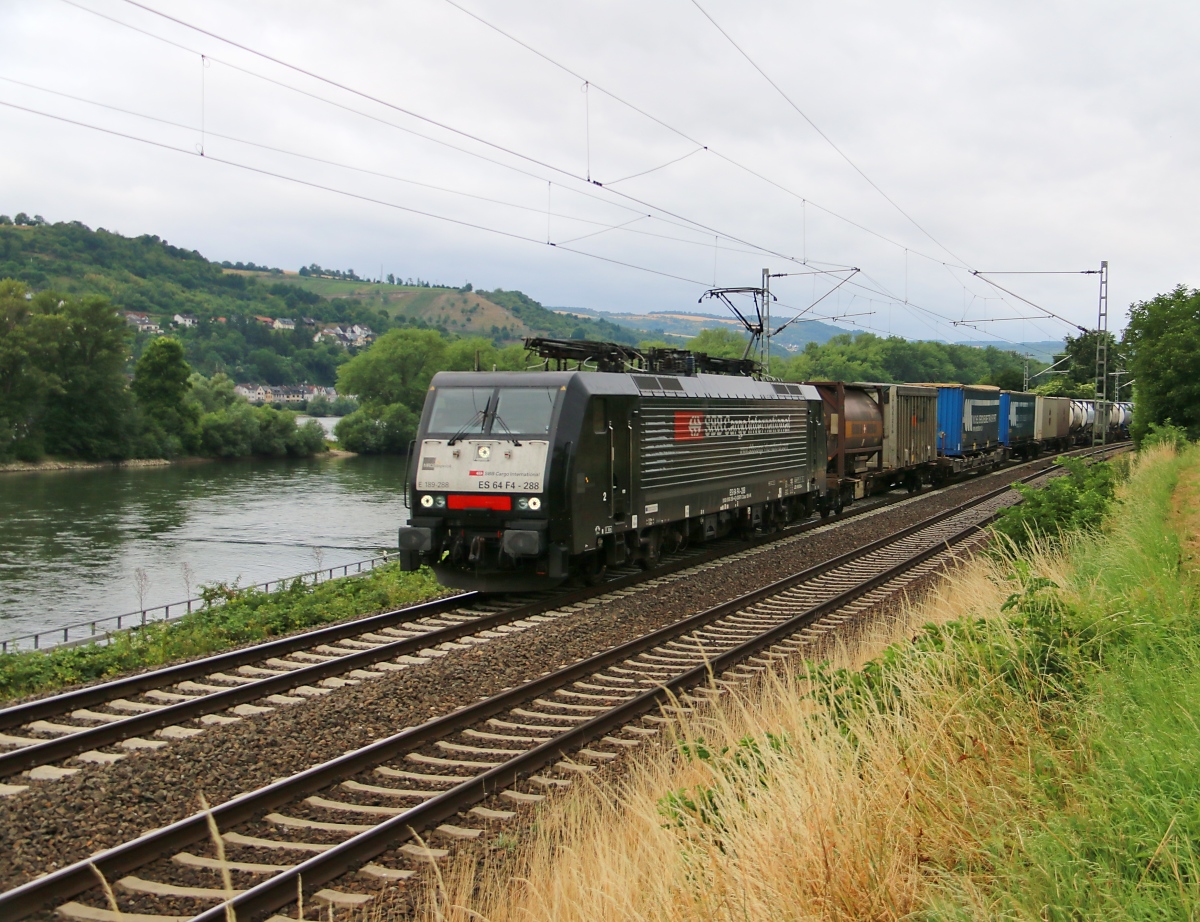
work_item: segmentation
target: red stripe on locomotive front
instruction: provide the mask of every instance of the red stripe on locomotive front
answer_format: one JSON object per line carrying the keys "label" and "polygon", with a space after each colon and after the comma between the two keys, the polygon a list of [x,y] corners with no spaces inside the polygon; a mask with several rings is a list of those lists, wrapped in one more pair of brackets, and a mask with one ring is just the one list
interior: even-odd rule
{"label": "red stripe on locomotive front", "polygon": [[512,497],[504,495],[469,494],[451,494],[446,498],[449,510],[482,509],[501,511],[512,511]]}

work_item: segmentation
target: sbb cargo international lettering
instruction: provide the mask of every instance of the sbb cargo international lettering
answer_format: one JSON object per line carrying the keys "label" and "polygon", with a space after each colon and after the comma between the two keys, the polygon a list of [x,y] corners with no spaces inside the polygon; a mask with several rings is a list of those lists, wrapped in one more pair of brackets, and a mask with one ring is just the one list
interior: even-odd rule
{"label": "sbb cargo international lettering", "polygon": [[693,441],[705,438],[730,437],[739,439],[751,436],[786,434],[792,432],[792,420],[790,415],[784,414],[775,415],[712,413],[689,411],[676,411],[674,415],[674,441]]}

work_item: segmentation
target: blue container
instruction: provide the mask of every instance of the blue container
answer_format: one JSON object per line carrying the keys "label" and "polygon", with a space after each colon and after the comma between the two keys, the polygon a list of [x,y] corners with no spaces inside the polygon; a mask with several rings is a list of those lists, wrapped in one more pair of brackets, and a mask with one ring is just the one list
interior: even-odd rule
{"label": "blue container", "polygon": [[1034,439],[1036,416],[1036,395],[1021,392],[1004,391],[1000,392],[998,436],[1001,444],[1009,447],[1018,446]]}
{"label": "blue container", "polygon": [[995,388],[954,385],[938,385],[938,453],[951,457],[973,454],[999,446],[1000,391]]}

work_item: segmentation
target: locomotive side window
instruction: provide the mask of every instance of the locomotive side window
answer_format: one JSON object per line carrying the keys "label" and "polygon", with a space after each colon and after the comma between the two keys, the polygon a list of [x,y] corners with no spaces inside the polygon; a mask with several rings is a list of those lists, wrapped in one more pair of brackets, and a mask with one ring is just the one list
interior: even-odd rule
{"label": "locomotive side window", "polygon": [[483,433],[489,401],[493,392],[491,388],[473,388],[440,388],[435,397],[429,425],[429,432],[447,433],[467,435]]}
{"label": "locomotive side window", "polygon": [[492,428],[493,434],[510,432],[526,435],[543,435],[549,432],[552,414],[558,390],[549,388],[501,388],[495,413],[495,422]]}
{"label": "locomotive side window", "polygon": [[595,397],[592,401],[592,419],[593,433],[599,435],[607,434],[608,429],[608,423],[606,409],[606,404],[603,398]]}

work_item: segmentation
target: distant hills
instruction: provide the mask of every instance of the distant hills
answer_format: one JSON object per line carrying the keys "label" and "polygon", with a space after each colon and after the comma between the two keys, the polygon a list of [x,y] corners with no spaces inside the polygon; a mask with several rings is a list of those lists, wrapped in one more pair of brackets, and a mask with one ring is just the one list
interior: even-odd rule
{"label": "distant hills", "polygon": [[995,346],[1023,354],[1028,352],[1034,359],[1052,364],[1054,354],[1063,354],[1065,347],[1065,340],[1015,343],[1011,345],[994,341],[966,341],[959,343],[963,345],[979,347]]}
{"label": "distant hills", "polygon": [[[587,319],[602,319],[638,331],[642,339],[665,339],[669,341],[677,337],[686,339],[696,335],[705,328],[728,328],[740,333],[743,325],[733,316],[684,310],[678,311],[657,311],[643,314],[627,312],[606,312],[582,308],[556,307],[551,309],[562,314]],[[823,343],[847,331],[819,321],[796,321],[773,340],[787,352],[799,351],[808,342]],[[775,327],[785,321],[790,314],[780,318],[774,318]]]}
{"label": "distant hills", "polygon": [[515,342],[528,335],[569,336],[637,341],[631,330],[599,319],[569,318],[547,309],[521,292],[488,292],[423,285],[383,284],[360,280],[306,276],[263,267],[227,268],[192,250],[176,247],[152,234],[130,238],[101,229],[93,230],[78,222],[26,225],[0,223],[0,277],[16,278],[39,290],[50,288],[73,295],[98,294],[109,297],[119,309],[143,312],[166,323],[176,313],[189,313],[201,320],[259,315],[295,319],[306,316],[323,322],[349,322],[369,325],[378,332],[393,326],[424,326],[456,334],[484,336],[502,342]]}
{"label": "distant hills", "polygon": [[[697,311],[612,312],[570,307],[547,308],[522,292],[369,281],[312,265],[303,274],[244,263],[219,263],[150,235],[131,238],[76,222],[15,225],[0,217],[0,278],[17,278],[36,290],[53,289],[71,295],[104,294],[121,310],[146,314],[155,325],[181,336],[194,367],[208,374],[221,369],[237,379],[284,384],[303,382],[330,384],[343,357],[313,343],[312,330],[323,324],[354,324],[369,328],[376,335],[394,327],[433,328],[450,335],[483,337],[505,346],[529,336],[596,339],[635,344],[648,339],[680,344],[707,327],[741,331],[741,324],[730,315]],[[847,331],[820,321],[796,322],[775,339],[777,354],[798,353],[809,342],[822,344]],[[287,318],[297,322],[293,336],[269,336],[260,329],[262,318]],[[1063,347],[1058,341],[1019,344],[1044,360]],[[178,313],[196,322],[185,331],[174,320]],[[997,343],[973,342],[964,345],[985,346]]]}

